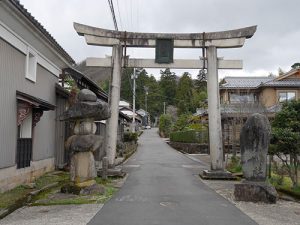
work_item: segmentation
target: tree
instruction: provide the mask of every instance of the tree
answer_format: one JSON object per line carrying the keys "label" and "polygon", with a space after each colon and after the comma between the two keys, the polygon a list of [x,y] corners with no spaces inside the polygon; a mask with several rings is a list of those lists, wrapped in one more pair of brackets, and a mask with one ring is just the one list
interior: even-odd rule
{"label": "tree", "polygon": [[298,170],[300,162],[299,163],[300,145],[300,101],[290,101],[283,105],[282,110],[276,114],[273,122],[272,123],[272,136],[270,150],[270,154],[278,156],[278,157],[286,168],[291,179],[293,183],[293,187],[296,187],[298,184]]}
{"label": "tree", "polygon": [[187,72],[185,72],[181,77],[179,80],[178,85],[176,92],[176,98],[177,102],[178,112],[179,115],[195,111],[195,108],[193,102],[193,88],[194,90],[193,82],[191,78],[191,75]]}
{"label": "tree", "polygon": [[175,74],[176,73],[171,72],[169,68],[168,68],[163,71],[162,69],[160,72],[161,75],[159,84],[160,86],[162,96],[163,94],[164,100],[162,101],[166,102],[166,105],[175,105],[175,98],[177,86],[177,78]]}
{"label": "tree", "polygon": [[191,117],[187,114],[184,114],[180,115],[173,127],[172,130],[173,132],[180,131],[184,130],[187,126],[189,123],[189,119]]}
{"label": "tree", "polygon": [[299,69],[300,67],[300,63],[298,62],[296,63],[295,63],[291,66],[293,70],[294,69]]}
{"label": "tree", "polygon": [[196,90],[200,92],[204,90],[206,90],[207,86],[207,84],[206,71],[204,70],[200,70],[197,76],[197,79],[195,81],[195,86]]}
{"label": "tree", "polygon": [[151,119],[155,119],[155,117],[157,117],[162,113],[163,109],[163,97],[160,89],[159,84],[156,80],[154,76],[151,75],[147,80],[147,85],[145,85],[149,88],[148,91],[148,110],[151,116]]}
{"label": "tree", "polygon": [[278,71],[278,75],[281,76],[285,74],[285,73],[279,66]]}
{"label": "tree", "polygon": [[122,99],[130,103],[132,103],[132,96],[133,92],[132,87],[132,82],[131,77],[133,73],[133,69],[131,68],[126,68],[122,70],[121,85],[121,90],[120,95],[121,99]]}
{"label": "tree", "polygon": [[[141,108],[146,109],[145,102],[145,91],[144,87],[148,87],[147,104],[147,110],[151,116],[152,121],[161,114],[163,109],[163,101],[159,85],[154,76],[150,75],[150,77],[145,69],[140,69],[135,71],[137,76],[136,81],[136,107],[137,109]],[[121,84],[121,98],[131,103],[133,98],[133,82],[131,78],[133,74],[133,68],[125,68],[123,72]]]}

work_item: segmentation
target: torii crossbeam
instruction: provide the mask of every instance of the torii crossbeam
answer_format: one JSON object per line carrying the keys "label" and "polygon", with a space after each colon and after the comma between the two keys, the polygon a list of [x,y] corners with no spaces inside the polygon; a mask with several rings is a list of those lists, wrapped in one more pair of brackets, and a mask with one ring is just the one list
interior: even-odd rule
{"label": "torii crossbeam", "polygon": [[[238,48],[244,46],[245,40],[252,37],[256,31],[257,27],[253,26],[240,29],[219,32],[199,33],[140,33],[108,30],[89,26],[77,23],[73,23],[76,31],[80,36],[84,36],[88,45],[107,46],[113,47],[113,51],[112,58],[97,59],[91,58],[87,59],[87,64],[91,66],[111,66],[113,69],[110,96],[109,100],[111,108],[112,115],[107,124],[106,137],[106,151],[109,161],[110,166],[114,166],[114,161],[116,153],[118,112],[118,107],[120,96],[120,81],[123,56],[122,51],[123,47],[144,47],[152,48],[156,47],[157,39],[169,39],[173,41],[174,48],[205,48],[207,52],[206,62],[208,73],[207,77],[208,95],[209,133],[210,144],[211,170],[207,171],[206,175],[216,178],[224,178],[225,171],[224,171],[221,121],[219,92],[218,75],[218,69],[242,69],[242,61],[238,60],[223,60],[217,58],[217,48]],[[202,68],[204,60],[175,60],[170,64],[157,64],[153,59],[129,59],[127,64],[131,67],[156,68]]]}

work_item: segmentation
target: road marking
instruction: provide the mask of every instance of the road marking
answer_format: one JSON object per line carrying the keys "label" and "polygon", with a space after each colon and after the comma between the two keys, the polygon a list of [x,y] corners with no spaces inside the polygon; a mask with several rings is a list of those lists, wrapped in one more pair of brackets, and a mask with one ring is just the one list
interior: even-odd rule
{"label": "road marking", "polygon": [[203,168],[203,166],[195,165],[182,165],[183,168],[193,168],[198,169]]}
{"label": "road marking", "polygon": [[137,168],[141,166],[136,164],[137,165],[132,164],[134,165],[124,165],[123,167],[133,168]]}
{"label": "road marking", "polygon": [[121,202],[147,202],[148,200],[148,198],[142,196],[132,195],[126,195],[119,198],[116,198],[116,201]]}

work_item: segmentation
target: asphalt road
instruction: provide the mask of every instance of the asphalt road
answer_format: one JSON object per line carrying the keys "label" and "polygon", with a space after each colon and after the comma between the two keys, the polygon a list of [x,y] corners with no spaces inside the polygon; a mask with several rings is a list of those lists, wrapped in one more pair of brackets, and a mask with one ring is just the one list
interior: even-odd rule
{"label": "asphalt road", "polygon": [[144,132],[139,141],[139,145],[137,153],[125,164],[124,169],[129,172],[129,177],[121,189],[92,219],[88,225],[196,225],[254,225],[256,223],[232,204],[204,184],[197,175],[202,167],[201,163],[193,161],[170,147],[158,136],[156,128]]}

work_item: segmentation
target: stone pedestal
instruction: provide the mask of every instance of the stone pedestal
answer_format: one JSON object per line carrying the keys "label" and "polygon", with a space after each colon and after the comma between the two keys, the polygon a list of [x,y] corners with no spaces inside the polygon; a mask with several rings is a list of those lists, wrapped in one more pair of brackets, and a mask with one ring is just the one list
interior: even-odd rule
{"label": "stone pedestal", "polygon": [[203,179],[220,180],[236,180],[237,178],[229,172],[225,170],[204,170],[202,174],[200,174],[200,177]]}
{"label": "stone pedestal", "polygon": [[[77,102],[69,107],[69,109],[63,114],[62,119],[75,122],[74,135],[68,138],[65,145],[66,149],[71,152],[70,178],[71,183],[63,187],[61,191],[77,194],[93,193],[96,192],[98,193],[103,192],[103,188],[100,187],[101,185],[96,184],[95,178],[97,175],[96,167],[93,153],[100,149],[103,142],[103,137],[95,135],[97,127],[94,121],[95,119],[100,120],[107,119],[110,115],[110,111],[107,103],[98,100],[96,94],[89,90],[83,89],[77,94]],[[99,152],[98,155],[104,155]]]}
{"label": "stone pedestal", "polygon": [[81,186],[88,186],[93,184],[96,182],[91,182],[91,180],[94,181],[94,179],[97,175],[95,165],[94,157],[92,153],[93,152],[78,152],[73,155],[71,159],[71,165],[70,169],[71,181],[73,181],[76,185]]}
{"label": "stone pedestal", "polygon": [[235,187],[234,193],[236,200],[241,201],[261,202],[270,203],[276,203],[277,197],[277,193],[274,187],[266,182],[267,168],[267,157],[268,149],[270,138],[270,126],[267,116],[256,113],[248,118],[241,131],[240,137],[241,155],[241,160],[243,172],[243,175],[246,180],[240,184],[236,184]]}
{"label": "stone pedestal", "polygon": [[253,182],[245,181],[239,184],[235,184],[234,195],[236,200],[239,201],[264,202],[267,203],[276,203],[277,197],[277,193],[275,189],[272,185],[268,184],[265,182]]}

